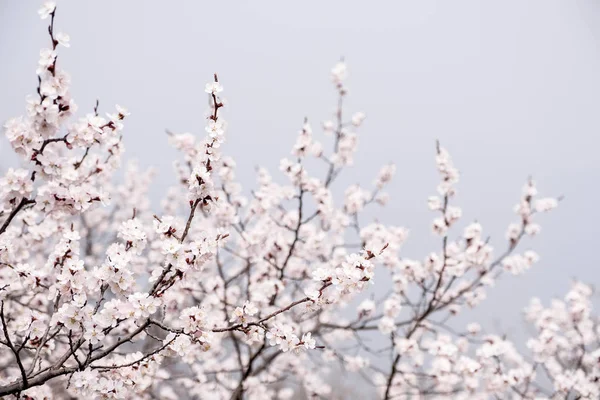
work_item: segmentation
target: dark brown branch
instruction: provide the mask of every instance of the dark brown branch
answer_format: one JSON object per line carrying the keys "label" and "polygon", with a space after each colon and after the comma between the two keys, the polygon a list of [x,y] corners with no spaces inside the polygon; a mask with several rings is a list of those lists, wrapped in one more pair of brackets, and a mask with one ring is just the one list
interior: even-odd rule
{"label": "dark brown branch", "polygon": [[0,307],[0,318],[3,326],[3,330],[7,345],[15,355],[16,361],[22,376],[22,383],[23,381],[26,386],[28,381],[27,378],[27,374],[24,367],[21,359],[19,353],[11,341],[4,313],[4,301],[2,301]]}
{"label": "dark brown branch", "polygon": [[32,200],[25,198],[23,198],[19,204],[13,209],[5,221],[0,229],[0,235],[2,235],[6,230],[12,221],[21,209],[30,204],[34,204],[36,200]]}

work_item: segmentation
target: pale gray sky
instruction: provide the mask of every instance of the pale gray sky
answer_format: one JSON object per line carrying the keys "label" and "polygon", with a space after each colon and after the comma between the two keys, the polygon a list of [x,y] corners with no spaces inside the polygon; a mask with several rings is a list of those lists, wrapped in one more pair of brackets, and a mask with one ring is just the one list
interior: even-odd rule
{"label": "pale gray sky", "polygon": [[[507,277],[489,293],[488,300],[468,317],[479,318],[488,326],[498,319],[506,330],[519,329],[522,308],[534,293],[545,300],[565,293],[573,276],[599,286],[600,208],[598,204],[600,125],[600,3],[592,0],[414,1],[308,1],[286,2],[114,1],[91,2],[58,0],[57,29],[71,34],[72,47],[60,51],[59,62],[73,77],[72,91],[82,114],[91,110],[97,97],[104,112],[118,102],[133,112],[126,122],[127,157],[160,169],[151,194],[157,200],[173,180],[171,163],[178,155],[168,147],[164,129],[203,133],[202,114],[206,106],[203,85],[217,71],[230,104],[226,117],[230,124],[225,152],[238,160],[240,181],[254,184],[254,166],[260,164],[275,170],[281,157],[288,155],[305,115],[317,126],[331,111],[335,101],[329,75],[330,67],[343,55],[349,64],[350,108],[366,112],[368,118],[360,134],[360,148],[355,167],[340,178],[337,189],[356,182],[370,183],[382,163],[392,161],[398,165],[398,175],[390,187],[391,205],[371,214],[390,224],[404,225],[412,230],[403,256],[420,259],[440,245],[430,232],[431,213],[424,202],[434,192],[437,178],[433,159],[435,138],[449,149],[462,173],[457,202],[465,210],[465,222],[478,219],[495,244],[502,243],[506,227],[513,218],[512,208],[528,175],[535,177],[542,194],[566,196],[558,211],[541,218],[542,234],[528,244],[541,255],[541,262],[521,278]],[[36,12],[41,1],[0,1],[0,122],[23,112],[25,95],[35,92],[38,49],[48,45],[45,21],[40,21]],[[4,168],[12,162],[4,136],[0,141],[0,163]]]}

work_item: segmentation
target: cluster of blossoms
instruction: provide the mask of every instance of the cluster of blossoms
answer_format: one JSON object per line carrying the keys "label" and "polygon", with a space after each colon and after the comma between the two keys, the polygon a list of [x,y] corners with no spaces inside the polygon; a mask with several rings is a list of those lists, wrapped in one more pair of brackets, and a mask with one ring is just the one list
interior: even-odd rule
{"label": "cluster of blossoms", "polygon": [[[23,159],[20,168],[6,170],[0,182],[0,395],[31,399],[70,398],[128,399],[179,398],[230,399],[351,398],[336,380],[341,368],[369,382],[377,395],[385,399],[442,398],[596,399],[600,396],[600,325],[591,312],[591,288],[577,282],[563,301],[555,301],[546,309],[535,299],[525,313],[536,332],[522,353],[504,336],[487,333],[475,322],[461,330],[451,323],[454,316],[481,303],[489,289],[506,273],[523,274],[540,258],[531,249],[520,250],[522,238],[540,233],[536,215],[557,207],[558,199],[539,197],[533,181],[527,182],[515,210],[519,219],[508,227],[504,249],[498,255],[477,221],[459,227],[463,211],[453,204],[460,176],[447,150],[438,145],[435,158],[441,181],[427,205],[436,213],[432,226],[439,248],[419,260],[399,256],[409,232],[406,228],[374,222],[361,226],[359,216],[370,207],[387,204],[386,186],[397,171],[393,165],[384,165],[371,186],[353,185],[341,191],[344,199],[336,199],[331,186],[353,161],[365,113],[345,114],[343,105],[348,92],[346,63],[340,62],[331,70],[338,103],[332,118],[321,125],[334,144],[329,152],[305,119],[289,157],[281,160],[279,177],[259,167],[257,187],[247,197],[235,177],[236,161],[221,154],[225,133],[223,87],[216,76],[204,87],[210,106],[205,119],[205,139],[189,133],[169,133],[169,141],[183,156],[174,166],[178,183],[168,190],[159,211],[153,213],[146,193],[153,173],[127,163],[122,180],[113,175],[121,168],[123,121],[130,114],[122,107],[102,118],[98,104],[85,117],[72,121],[77,108],[69,93],[69,77],[57,64],[57,51],[70,45],[68,35],[54,32],[55,4],[48,1],[39,12],[43,19],[50,18],[51,48],[42,50],[37,68],[38,94],[27,99],[27,115],[7,121],[4,131],[15,152]],[[323,164],[323,173],[309,173],[308,165]],[[387,289],[376,291],[375,278]]]}
{"label": "cluster of blossoms", "polygon": [[315,339],[312,338],[312,334],[310,332],[303,334],[301,340],[293,331],[293,327],[289,325],[280,326],[274,325],[272,329],[266,334],[266,338],[271,346],[279,346],[279,348],[282,352],[286,352],[289,350],[293,350],[298,351],[302,349],[315,349],[316,343]]}

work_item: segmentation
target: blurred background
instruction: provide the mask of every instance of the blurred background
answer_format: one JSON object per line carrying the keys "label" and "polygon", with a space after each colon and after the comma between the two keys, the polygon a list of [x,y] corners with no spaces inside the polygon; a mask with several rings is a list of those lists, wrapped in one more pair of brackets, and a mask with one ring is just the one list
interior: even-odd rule
{"label": "blurred background", "polygon": [[[58,0],[56,31],[71,34],[71,48],[60,49],[58,63],[72,75],[72,91],[81,116],[91,111],[98,98],[101,112],[112,111],[116,102],[132,111],[125,123],[126,159],[137,159],[142,167],[156,166],[157,174],[151,193],[155,207],[174,180],[172,161],[180,156],[168,146],[165,129],[204,135],[205,85],[217,71],[229,103],[224,115],[229,124],[224,152],[238,161],[238,177],[248,193],[255,182],[255,165],[267,166],[281,182],[283,178],[277,171],[279,159],[288,156],[305,116],[319,135],[320,122],[331,117],[336,101],[329,69],[343,56],[349,67],[347,112],[364,111],[368,117],[360,131],[360,144],[354,167],[342,174],[333,189],[340,200],[344,187],[355,182],[369,186],[383,163],[394,162],[399,170],[388,190],[393,198],[387,208],[374,208],[368,217],[411,229],[402,256],[421,260],[441,245],[430,229],[434,214],[427,209],[426,198],[434,194],[438,178],[434,162],[436,138],[449,150],[462,174],[455,203],[464,209],[462,225],[478,219],[498,251],[505,249],[505,228],[516,218],[512,209],[528,176],[533,176],[542,195],[566,197],[556,212],[538,217],[543,232],[521,248],[534,248],[541,256],[540,262],[522,277],[507,276],[488,292],[488,298],[478,309],[462,314],[460,324],[478,319],[486,329],[499,331],[518,341],[525,331],[521,310],[535,294],[546,302],[556,296],[563,296],[574,278],[599,286],[600,188],[600,135],[600,1],[510,0],[491,2],[455,1],[344,1],[260,2],[124,1],[82,2]],[[49,46],[46,21],[40,21],[37,12],[41,1],[0,1],[0,122],[25,112],[25,95],[34,94],[37,83],[35,72],[40,48]],[[3,135],[0,139],[0,172],[17,163]]]}

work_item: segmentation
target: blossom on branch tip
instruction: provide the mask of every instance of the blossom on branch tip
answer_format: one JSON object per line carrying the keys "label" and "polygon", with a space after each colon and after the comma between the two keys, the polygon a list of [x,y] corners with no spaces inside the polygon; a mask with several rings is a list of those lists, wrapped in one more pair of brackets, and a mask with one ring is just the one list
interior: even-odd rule
{"label": "blossom on branch tip", "polygon": [[38,14],[40,15],[41,19],[45,19],[47,18],[55,11],[56,7],[56,3],[52,1],[47,1],[43,3],[42,7],[38,10]]}
{"label": "blossom on branch tip", "polygon": [[205,85],[205,92],[211,94],[215,94],[219,93],[223,91],[223,89],[222,85],[218,82],[210,82]]}

